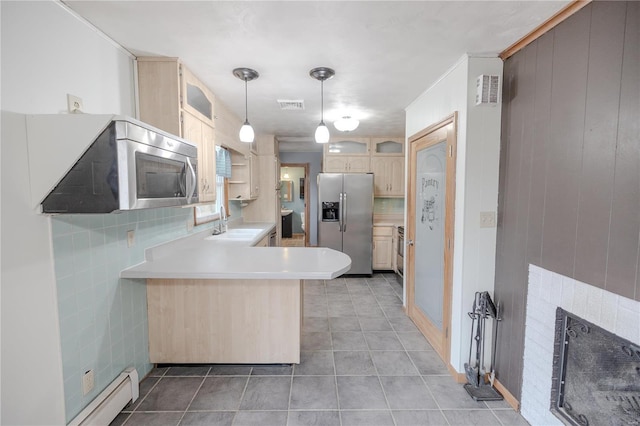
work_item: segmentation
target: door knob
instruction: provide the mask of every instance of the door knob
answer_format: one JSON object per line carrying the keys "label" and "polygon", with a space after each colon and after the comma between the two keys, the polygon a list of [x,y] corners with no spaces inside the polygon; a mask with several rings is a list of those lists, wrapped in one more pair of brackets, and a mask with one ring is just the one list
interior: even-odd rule
{"label": "door knob", "polygon": [[406,245],[408,246],[412,246],[414,245],[414,241],[412,240],[407,240]]}

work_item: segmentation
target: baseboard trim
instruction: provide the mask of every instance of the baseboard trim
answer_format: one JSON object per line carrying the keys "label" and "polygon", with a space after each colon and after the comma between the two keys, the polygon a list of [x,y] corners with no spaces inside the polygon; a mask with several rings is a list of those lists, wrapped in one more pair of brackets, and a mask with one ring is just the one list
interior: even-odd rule
{"label": "baseboard trim", "polygon": [[504,399],[515,411],[520,412],[520,404],[518,400],[499,382],[496,378],[494,381],[494,387],[503,395]]}
{"label": "baseboard trim", "polygon": [[465,373],[459,373],[450,363],[447,367],[450,374],[458,384],[463,384],[467,382]]}

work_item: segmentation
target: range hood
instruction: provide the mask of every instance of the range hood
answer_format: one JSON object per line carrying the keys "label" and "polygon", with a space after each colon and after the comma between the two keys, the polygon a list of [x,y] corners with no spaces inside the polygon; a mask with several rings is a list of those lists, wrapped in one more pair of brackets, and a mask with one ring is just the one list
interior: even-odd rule
{"label": "range hood", "polygon": [[198,201],[196,189],[197,148],[189,142],[132,118],[117,115],[67,114],[51,115],[26,115],[26,125],[30,175],[31,197],[34,207],[45,213],[109,213],[115,211],[190,204]]}

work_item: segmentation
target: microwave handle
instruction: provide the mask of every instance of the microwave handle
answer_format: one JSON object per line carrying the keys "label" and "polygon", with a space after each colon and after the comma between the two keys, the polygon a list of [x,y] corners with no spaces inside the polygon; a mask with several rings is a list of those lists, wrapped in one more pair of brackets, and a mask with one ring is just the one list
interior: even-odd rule
{"label": "microwave handle", "polygon": [[187,190],[188,192],[187,197],[189,203],[191,200],[194,195],[196,189],[197,183],[197,178],[195,170],[189,158],[187,158],[187,164],[191,173],[187,175]]}

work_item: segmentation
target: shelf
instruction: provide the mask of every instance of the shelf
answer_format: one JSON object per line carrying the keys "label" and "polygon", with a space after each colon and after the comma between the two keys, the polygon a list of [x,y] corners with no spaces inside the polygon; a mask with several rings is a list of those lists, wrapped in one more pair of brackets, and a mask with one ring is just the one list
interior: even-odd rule
{"label": "shelf", "polygon": [[232,184],[247,184],[247,182],[245,181],[230,181],[227,183]]}
{"label": "shelf", "polygon": [[232,166],[245,166],[248,164],[244,163],[231,163]]}

